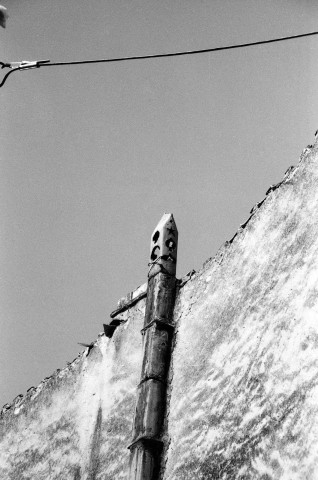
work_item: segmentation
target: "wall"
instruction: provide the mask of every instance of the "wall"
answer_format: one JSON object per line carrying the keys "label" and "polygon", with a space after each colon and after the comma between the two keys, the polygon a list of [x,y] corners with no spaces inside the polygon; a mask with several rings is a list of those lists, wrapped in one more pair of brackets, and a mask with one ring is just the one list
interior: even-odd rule
{"label": "wall", "polygon": [[[212,479],[233,480],[315,480],[318,466],[318,222],[318,149],[316,145],[305,150],[299,166],[289,170],[281,183],[270,188],[264,201],[259,203],[231,241],[226,243],[214,258],[209,260],[199,272],[194,272],[181,280],[174,313],[176,328],[170,372],[164,437],[169,448],[163,450],[162,480]],[[111,340],[102,333],[92,349],[87,349],[65,369],[60,371],[2,410],[0,425],[0,478],[8,480],[29,479],[111,480],[127,479],[130,440],[135,406],[136,388],[140,378],[142,354],[142,338],[140,331],[143,326],[145,306],[145,285],[119,302],[119,308],[111,316],[120,323]]]}
{"label": "wall", "polygon": [[172,363],[168,431],[170,446],[165,458],[164,480],[180,479],[269,480],[316,479],[318,466],[318,209],[318,147],[306,150],[299,167],[288,172],[282,184],[271,188],[265,201],[254,209],[253,215],[231,242],[226,244],[212,260],[182,288],[175,309],[175,318],[178,328]]}
{"label": "wall", "polygon": [[134,416],[136,387],[139,381],[142,348],[140,331],[143,326],[145,300],[143,299],[128,310],[115,316],[123,322],[116,330],[111,340],[101,333],[93,348],[84,350],[66,369],[57,372],[51,377],[42,382],[36,389],[32,389],[23,397],[16,399],[11,406],[3,412],[0,423],[0,479],[5,480],[45,480],[52,479],[83,480],[111,480],[125,478],[128,470],[129,452],[127,448],[131,440],[132,421]]}

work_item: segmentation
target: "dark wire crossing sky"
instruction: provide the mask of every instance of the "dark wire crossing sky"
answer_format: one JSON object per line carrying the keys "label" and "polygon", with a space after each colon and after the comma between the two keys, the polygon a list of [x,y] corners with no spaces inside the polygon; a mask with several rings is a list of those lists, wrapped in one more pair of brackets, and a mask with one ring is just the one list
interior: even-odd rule
{"label": "dark wire crossing sky", "polygon": [[[302,149],[311,142],[318,125],[318,37],[314,36],[247,48],[238,48],[217,54],[187,55],[155,61],[117,62],[86,67],[44,68],[15,73],[0,90],[1,110],[0,123],[1,161],[0,182],[0,390],[3,405],[77,356],[79,342],[90,344],[102,329],[119,298],[146,281],[151,233],[164,212],[173,212],[179,232],[178,277],[182,276],[216,253],[220,245],[233,236],[239,225],[245,221],[253,205],[263,198],[270,184],[280,181],[286,169],[297,162]],[[0,29],[0,60],[4,62],[25,60],[80,61],[87,59],[108,59],[167,52],[179,52],[248,43],[317,31],[318,5],[316,1],[267,0],[216,0],[212,2],[192,0],[125,0],[119,1],[90,0],[9,0],[4,3],[10,15],[5,29]]]}
{"label": "dark wire crossing sky", "polygon": [[[317,35],[317,31],[313,32],[310,32],[272,39],[258,41],[240,44],[231,45],[220,47],[209,48],[197,50],[190,50],[178,52],[162,53],[146,55],[100,59],[95,59],[75,61],[52,62],[48,60],[26,61],[5,63],[0,61],[1,68],[11,68],[12,70],[5,75],[0,84],[0,87],[2,87],[9,75],[15,71],[20,71],[43,67],[58,66],[81,65],[88,64],[107,63],[149,59],[173,57],[188,55],[217,52],[239,48],[243,48],[261,45],[302,38]],[[1,4],[0,6],[0,13],[1,11]]]}

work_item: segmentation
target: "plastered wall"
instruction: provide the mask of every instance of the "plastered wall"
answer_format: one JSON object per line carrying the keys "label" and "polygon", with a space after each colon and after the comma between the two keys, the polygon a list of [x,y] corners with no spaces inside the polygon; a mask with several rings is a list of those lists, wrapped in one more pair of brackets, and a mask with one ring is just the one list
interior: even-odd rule
{"label": "plastered wall", "polygon": [[[318,149],[316,145],[305,150],[298,166],[288,171],[281,183],[270,188],[264,201],[255,206],[250,217],[239,230],[201,270],[182,279],[177,296],[174,314],[176,326],[169,376],[164,438],[166,446],[163,450],[161,480],[317,480],[318,466]],[[93,348],[84,350],[67,368],[56,373],[3,409],[0,419],[0,478],[4,480],[40,479],[101,480],[127,479],[131,429],[135,411],[136,388],[139,383],[142,359],[142,330],[145,310],[145,290],[144,285],[122,301],[114,317],[121,322],[111,339],[101,334]],[[123,312],[128,301],[130,307]]]}
{"label": "plastered wall", "polygon": [[172,360],[168,428],[169,448],[164,460],[164,480],[218,479],[227,480],[317,480],[318,473],[318,156],[316,146],[305,151],[301,162],[295,170],[289,171],[281,184],[270,189],[264,202],[255,208],[252,216],[231,242],[225,244],[216,257],[188,281],[180,291],[175,310],[177,326],[176,343]]}
{"label": "plastered wall", "polygon": [[131,430],[134,413],[136,387],[139,381],[142,349],[140,330],[143,325],[145,300],[140,300],[136,305],[118,316],[123,322],[115,331],[113,338],[109,339],[104,334],[100,336],[92,349],[86,349],[65,369],[57,372],[23,397],[17,398],[10,408],[2,412],[0,424],[0,480],[85,480],[112,480],[125,478],[128,470],[129,452],[127,448],[131,440]]}

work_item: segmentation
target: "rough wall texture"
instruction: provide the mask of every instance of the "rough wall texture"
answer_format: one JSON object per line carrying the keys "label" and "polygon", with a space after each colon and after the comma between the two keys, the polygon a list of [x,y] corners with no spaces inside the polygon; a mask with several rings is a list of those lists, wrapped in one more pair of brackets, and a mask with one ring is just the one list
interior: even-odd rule
{"label": "rough wall texture", "polygon": [[[233,238],[222,247],[214,259],[207,262],[201,271],[182,280],[175,307],[174,318],[177,326],[170,372],[165,435],[169,447],[164,450],[162,480],[316,480],[318,467],[318,170],[318,149],[316,145],[305,150],[300,163],[295,169],[290,169],[281,183],[269,189],[266,199],[255,207],[250,218]],[[83,353],[65,369],[58,372],[3,409],[0,421],[0,478],[6,480],[52,480],[56,479],[87,480],[127,479],[131,429],[135,410],[136,388],[140,378],[142,358],[142,338],[140,331],[143,326],[145,307],[145,285],[120,301],[119,308],[111,315],[119,325],[112,339],[101,335],[93,347]]]}
{"label": "rough wall texture", "polygon": [[51,480],[55,479],[80,480],[110,480],[127,478],[129,452],[127,448],[131,440],[131,430],[134,413],[136,388],[139,381],[142,349],[140,331],[143,326],[145,303],[142,299],[138,304],[118,316],[123,322],[116,330],[112,339],[107,338],[104,334],[100,335],[93,348],[87,349],[65,369],[57,372],[34,389],[30,389],[25,397],[18,397],[9,408],[5,408],[2,414],[0,424],[0,479],[5,480]]}
{"label": "rough wall texture", "polygon": [[164,480],[188,479],[259,480],[318,479],[318,217],[318,145],[305,152],[297,168],[289,171],[281,184],[270,189],[264,202],[252,211],[253,215],[231,242],[227,243],[213,260],[181,288],[175,310],[175,318],[178,328],[172,366],[168,429],[170,445],[165,461]]}

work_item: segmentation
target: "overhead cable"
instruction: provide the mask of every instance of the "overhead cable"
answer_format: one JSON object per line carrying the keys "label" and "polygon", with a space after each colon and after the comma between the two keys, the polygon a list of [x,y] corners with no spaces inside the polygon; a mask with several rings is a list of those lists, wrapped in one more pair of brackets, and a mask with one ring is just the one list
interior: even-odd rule
{"label": "overhead cable", "polygon": [[226,50],[241,48],[260,45],[279,42],[317,35],[318,35],[318,31],[316,31],[307,33],[254,42],[218,47],[196,50],[190,50],[186,51],[156,54],[133,56],[113,58],[99,59],[78,61],[50,62],[50,60],[34,61],[28,61],[4,63],[0,61],[1,68],[10,68],[11,70],[4,77],[0,85],[2,87],[9,75],[15,71],[44,67],[74,65],[91,64],[102,63],[119,62],[131,60],[138,60],[159,58],[181,56],[208,53]]}

